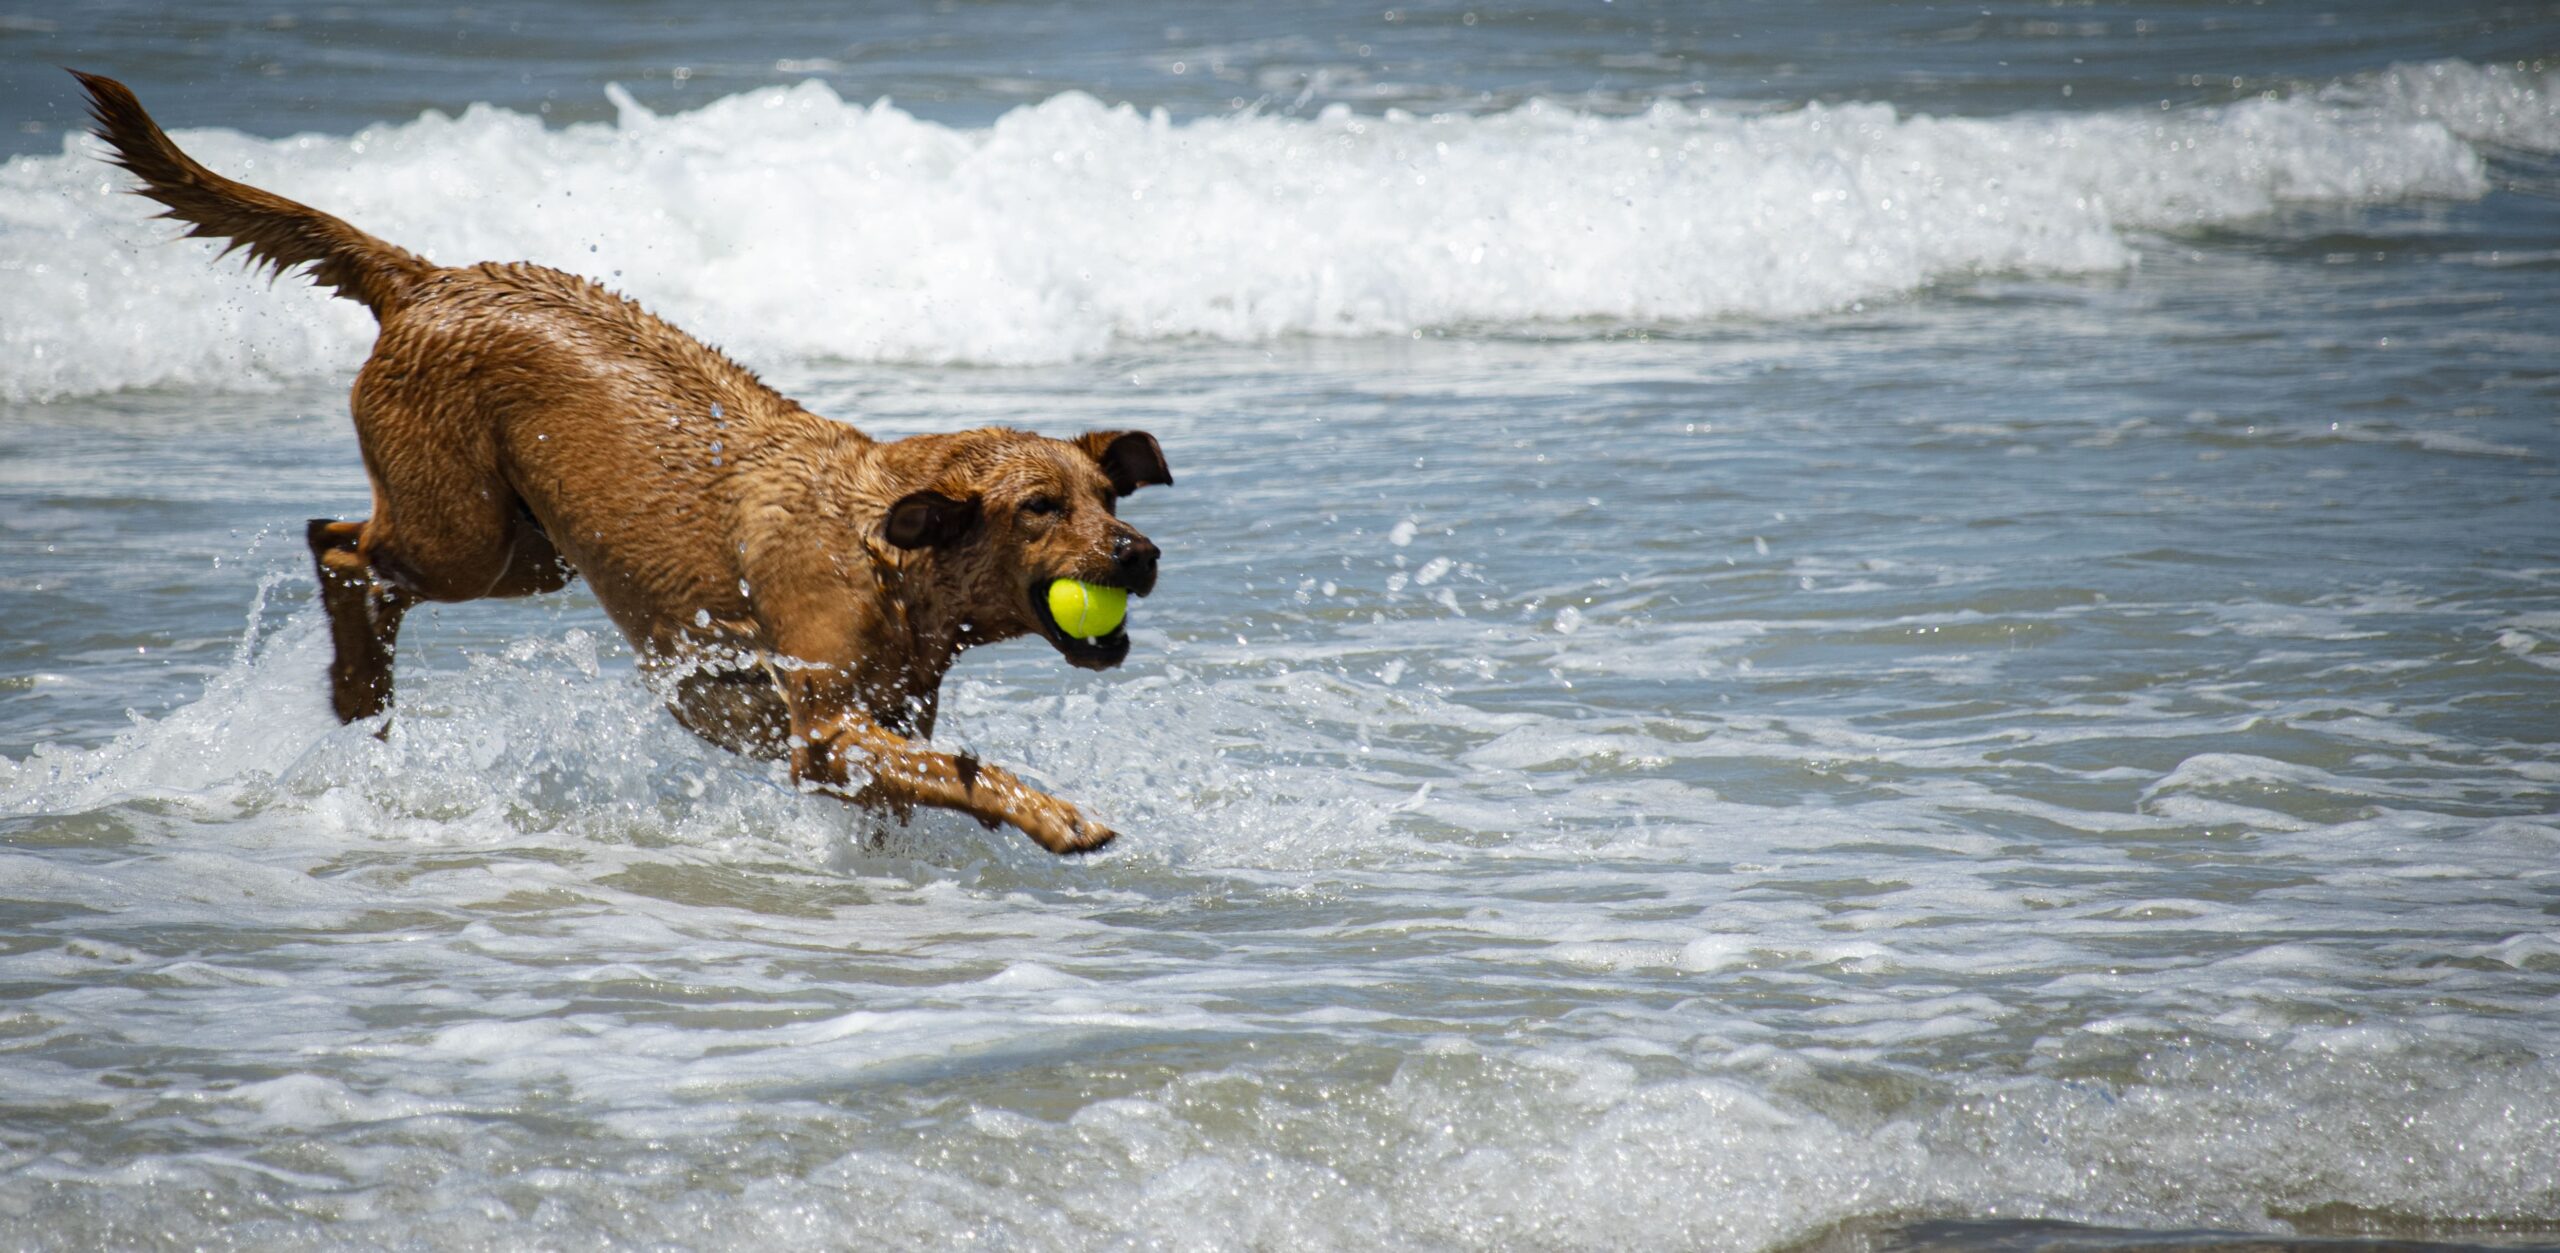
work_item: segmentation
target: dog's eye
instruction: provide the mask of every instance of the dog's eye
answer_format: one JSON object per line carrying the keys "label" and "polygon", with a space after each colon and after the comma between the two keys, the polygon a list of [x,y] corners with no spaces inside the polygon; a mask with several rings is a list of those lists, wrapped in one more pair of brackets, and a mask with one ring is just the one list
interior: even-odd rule
{"label": "dog's eye", "polygon": [[1050,516],[1062,513],[1065,505],[1057,498],[1044,496],[1031,499],[1021,506],[1021,513],[1037,516]]}

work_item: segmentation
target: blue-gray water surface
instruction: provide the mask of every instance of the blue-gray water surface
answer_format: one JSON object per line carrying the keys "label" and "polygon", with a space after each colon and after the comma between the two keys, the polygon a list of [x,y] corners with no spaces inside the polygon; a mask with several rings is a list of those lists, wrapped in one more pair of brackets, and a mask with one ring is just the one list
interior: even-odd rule
{"label": "blue-gray water surface", "polygon": [[[835,7],[100,5],[0,9],[0,674],[0,1226],[10,1247],[489,1247],[2022,1248],[2082,1229],[2560,1242],[2560,72],[2560,7],[2510,4],[1593,5]],[[343,394],[370,334],[362,312],[171,240],[85,140],[59,63],[120,75],[206,161],[452,262],[523,255],[598,276],[718,341],[812,408],[884,437],[985,425],[1154,431],[1179,480],[1124,505],[1168,553],[1125,668],[1088,675],[1029,640],[970,655],[946,687],[944,742],[1017,767],[1125,832],[1107,853],[1070,862],[946,815],[892,830],[690,738],[655,706],[585,590],[414,614],[388,731],[331,720],[302,522],[369,507]]]}

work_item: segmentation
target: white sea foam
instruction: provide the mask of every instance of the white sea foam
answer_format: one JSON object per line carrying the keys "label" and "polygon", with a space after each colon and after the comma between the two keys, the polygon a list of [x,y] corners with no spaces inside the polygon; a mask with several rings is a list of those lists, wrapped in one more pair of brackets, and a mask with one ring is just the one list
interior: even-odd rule
{"label": "white sea foam", "polygon": [[[1663,103],[1635,116],[1600,116],[1545,102],[1494,115],[1234,115],[1177,123],[1073,92],[1014,110],[983,130],[937,126],[883,103],[849,104],[818,82],[752,91],[682,115],[655,115],[617,91],[618,122],[547,130],[537,118],[482,106],[358,133],[267,141],[163,119],[211,167],[324,208],[441,261],[526,258],[601,278],[753,363],[827,358],[1008,363],[1076,359],[1133,339],[1387,334],[1446,325],[1800,316],[1978,274],[2104,272],[2134,263],[2142,234],[2245,219],[2287,202],[2358,203],[2485,193],[2483,145],[2560,149],[2560,87],[2553,74],[2441,61],[2224,108],[1946,119],[1860,104],[1768,113]],[[58,156],[14,159],[0,173],[0,399],[39,399],[137,386],[242,386],[351,370],[372,336],[362,311],[302,289],[270,291],[203,245],[176,245],[83,136]]]}
{"label": "white sea foam", "polygon": [[[1831,714],[1499,713],[1313,666],[1273,673],[1270,649],[1184,647],[1185,677],[1140,671],[1065,690],[972,677],[952,685],[949,732],[1128,822],[1127,845],[1075,864],[955,820],[873,849],[843,812],[685,737],[601,642],[574,631],[408,672],[389,739],[333,724],[319,704],[324,629],[308,605],[260,622],[200,700],[97,746],[0,763],[0,812],[115,818],[137,829],[104,859],[22,849],[0,858],[0,897],[62,917],[0,963],[22,995],[8,1024],[39,1060],[0,1069],[0,1097],[66,1127],[0,1185],[0,1208],[97,1245],[135,1231],[322,1247],[426,1230],[428,1248],[595,1231],[692,1247],[917,1243],[968,1231],[1005,1245],[1770,1248],[1842,1222],[1943,1212],[2265,1228],[2282,1207],[2338,1201],[2421,1215],[2544,1218],[2560,1080],[2542,1045],[2556,948],[2536,889],[2558,838],[2545,822],[2401,811],[2257,823],[2245,843],[2189,833],[2208,871],[2156,856],[2149,808],[2210,794],[2409,795],[2242,752],[2189,752],[2111,802],[2006,798],[2007,811],[2102,835],[2043,844],[1953,820],[2003,800],[1972,778],[2020,741],[1980,736],[1898,739]],[[1905,772],[1893,788],[1838,804],[1746,805],[1661,774],[1711,759],[1733,777],[1816,759]],[[2033,740],[2219,734],[2225,713],[2086,707]],[[167,1150],[82,1152],[93,1125],[166,1137]],[[1575,639],[1596,649],[1646,628],[1598,614]]]}

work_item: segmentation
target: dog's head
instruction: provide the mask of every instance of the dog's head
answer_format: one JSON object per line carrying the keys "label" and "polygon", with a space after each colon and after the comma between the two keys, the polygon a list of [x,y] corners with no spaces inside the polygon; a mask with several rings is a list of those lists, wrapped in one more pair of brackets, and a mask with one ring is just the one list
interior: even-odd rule
{"label": "dog's head", "polygon": [[1100,670],[1121,664],[1131,647],[1125,623],[1098,639],[1080,640],[1061,631],[1047,604],[1051,583],[1069,578],[1146,596],[1156,583],[1159,548],[1116,515],[1118,500],[1142,487],[1173,482],[1158,442],[1144,431],[1098,431],[1062,441],[1009,430],[986,430],[950,437],[959,442],[931,488],[909,492],[891,505],[882,523],[882,537],[898,549],[934,551],[938,576],[931,594],[958,596],[957,616],[971,640],[993,640],[1037,632],[1075,666]]}

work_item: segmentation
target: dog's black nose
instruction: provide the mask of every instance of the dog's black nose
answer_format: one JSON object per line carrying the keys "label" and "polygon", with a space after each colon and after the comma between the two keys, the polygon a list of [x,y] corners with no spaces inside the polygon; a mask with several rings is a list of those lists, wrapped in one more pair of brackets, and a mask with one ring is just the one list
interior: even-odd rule
{"label": "dog's black nose", "polygon": [[1158,547],[1144,536],[1132,534],[1121,534],[1113,539],[1113,558],[1133,590],[1143,592],[1152,588],[1160,555]]}

